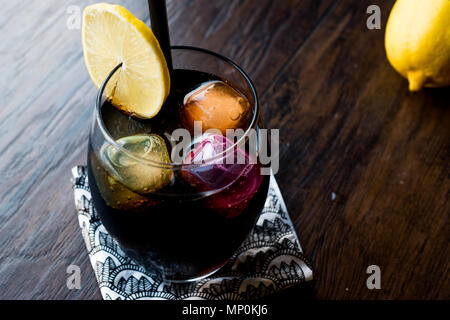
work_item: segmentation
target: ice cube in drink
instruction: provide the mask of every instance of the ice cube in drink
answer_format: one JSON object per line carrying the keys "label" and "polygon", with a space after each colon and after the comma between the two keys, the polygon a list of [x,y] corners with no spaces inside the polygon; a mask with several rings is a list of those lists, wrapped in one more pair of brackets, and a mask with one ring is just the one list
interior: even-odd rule
{"label": "ice cube in drink", "polygon": [[[123,151],[113,145],[107,144],[101,150],[101,158],[103,162],[115,178],[130,189],[136,192],[143,194],[157,191],[169,183],[172,178],[172,171],[157,165],[159,163],[170,163],[170,158],[164,140],[159,136],[155,134],[141,134],[121,138],[116,142],[126,151]],[[153,161],[155,165],[150,165],[144,160]]]}
{"label": "ice cube in drink", "polygon": [[185,160],[186,164],[194,163],[200,165],[195,167],[183,170],[183,176],[190,185],[202,192],[207,192],[213,190],[217,192],[223,190],[218,197],[213,193],[208,199],[208,203],[210,208],[229,218],[239,215],[245,208],[258,189],[261,184],[262,178],[259,171],[260,167],[242,147],[238,146],[233,147],[233,142],[224,136],[216,134],[207,134],[202,137],[200,142],[188,155]]}
{"label": "ice cube in drink", "polygon": [[218,129],[225,135],[226,129],[247,128],[247,123],[250,117],[250,104],[248,100],[235,89],[223,81],[217,80],[205,82],[194,90],[190,92],[184,97],[183,106],[181,110],[181,119],[183,126],[193,132],[194,126],[194,121],[201,121],[203,131],[210,129]]}

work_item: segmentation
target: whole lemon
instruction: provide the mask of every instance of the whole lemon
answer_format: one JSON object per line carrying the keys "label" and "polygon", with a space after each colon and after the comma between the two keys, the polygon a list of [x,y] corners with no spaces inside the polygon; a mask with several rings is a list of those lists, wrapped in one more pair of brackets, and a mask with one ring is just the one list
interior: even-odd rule
{"label": "whole lemon", "polygon": [[410,91],[417,91],[424,87],[440,87],[450,85],[450,0],[397,0],[391,12],[387,25],[385,43],[388,60],[399,73],[408,79]]}

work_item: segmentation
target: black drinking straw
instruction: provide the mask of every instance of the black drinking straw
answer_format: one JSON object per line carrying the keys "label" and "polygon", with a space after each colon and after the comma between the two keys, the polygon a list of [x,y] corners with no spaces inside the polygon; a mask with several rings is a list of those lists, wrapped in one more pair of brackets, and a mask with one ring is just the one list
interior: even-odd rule
{"label": "black drinking straw", "polygon": [[165,57],[169,71],[170,73],[172,70],[172,59],[170,49],[170,39],[168,23],[166,4],[166,0],[148,0],[150,14],[151,28],[159,43]]}

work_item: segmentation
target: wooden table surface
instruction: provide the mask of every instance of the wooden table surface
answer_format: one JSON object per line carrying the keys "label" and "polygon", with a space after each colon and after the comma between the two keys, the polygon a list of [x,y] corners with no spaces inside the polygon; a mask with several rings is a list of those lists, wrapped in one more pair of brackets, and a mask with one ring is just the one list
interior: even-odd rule
{"label": "wooden table surface", "polygon": [[[213,0],[172,0],[167,2],[172,43],[205,47],[230,57],[243,67],[254,80],[262,102],[264,116],[269,127],[280,129],[280,168],[277,178],[306,255],[314,263],[316,280],[310,290],[312,297],[320,299],[449,299],[449,230],[450,88],[426,90],[412,94],[407,91],[407,82],[394,71],[386,59],[383,41],[386,21],[394,0]],[[70,167],[86,163],[86,148],[96,92],[84,66],[79,29],[69,29],[67,25],[69,4],[57,0],[12,1],[0,0],[1,57],[0,163],[0,299],[97,299],[101,298],[79,229],[70,180]],[[116,0],[148,24],[149,19],[146,0]],[[71,264],[81,266],[81,290],[68,290],[66,268]],[[376,3],[381,9],[381,30],[368,30],[366,7]],[[368,265],[378,265],[381,270],[381,290],[369,290],[366,285]],[[297,288],[288,294],[302,294],[307,289]],[[81,9],[95,1],[78,1]]]}

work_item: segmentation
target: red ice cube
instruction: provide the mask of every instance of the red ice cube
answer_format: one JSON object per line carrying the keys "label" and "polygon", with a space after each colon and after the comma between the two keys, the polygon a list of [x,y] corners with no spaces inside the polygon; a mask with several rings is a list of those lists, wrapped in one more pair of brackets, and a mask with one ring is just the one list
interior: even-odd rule
{"label": "red ice cube", "polygon": [[199,191],[210,194],[205,199],[209,208],[215,210],[228,218],[234,217],[240,214],[246,207],[257,191],[262,181],[262,176],[260,172],[260,165],[256,163],[247,152],[237,145],[233,147],[234,143],[222,135],[214,134],[202,136],[200,143],[189,153],[184,162],[186,164],[199,164],[191,168],[187,165],[183,171],[183,177],[188,183]]}

